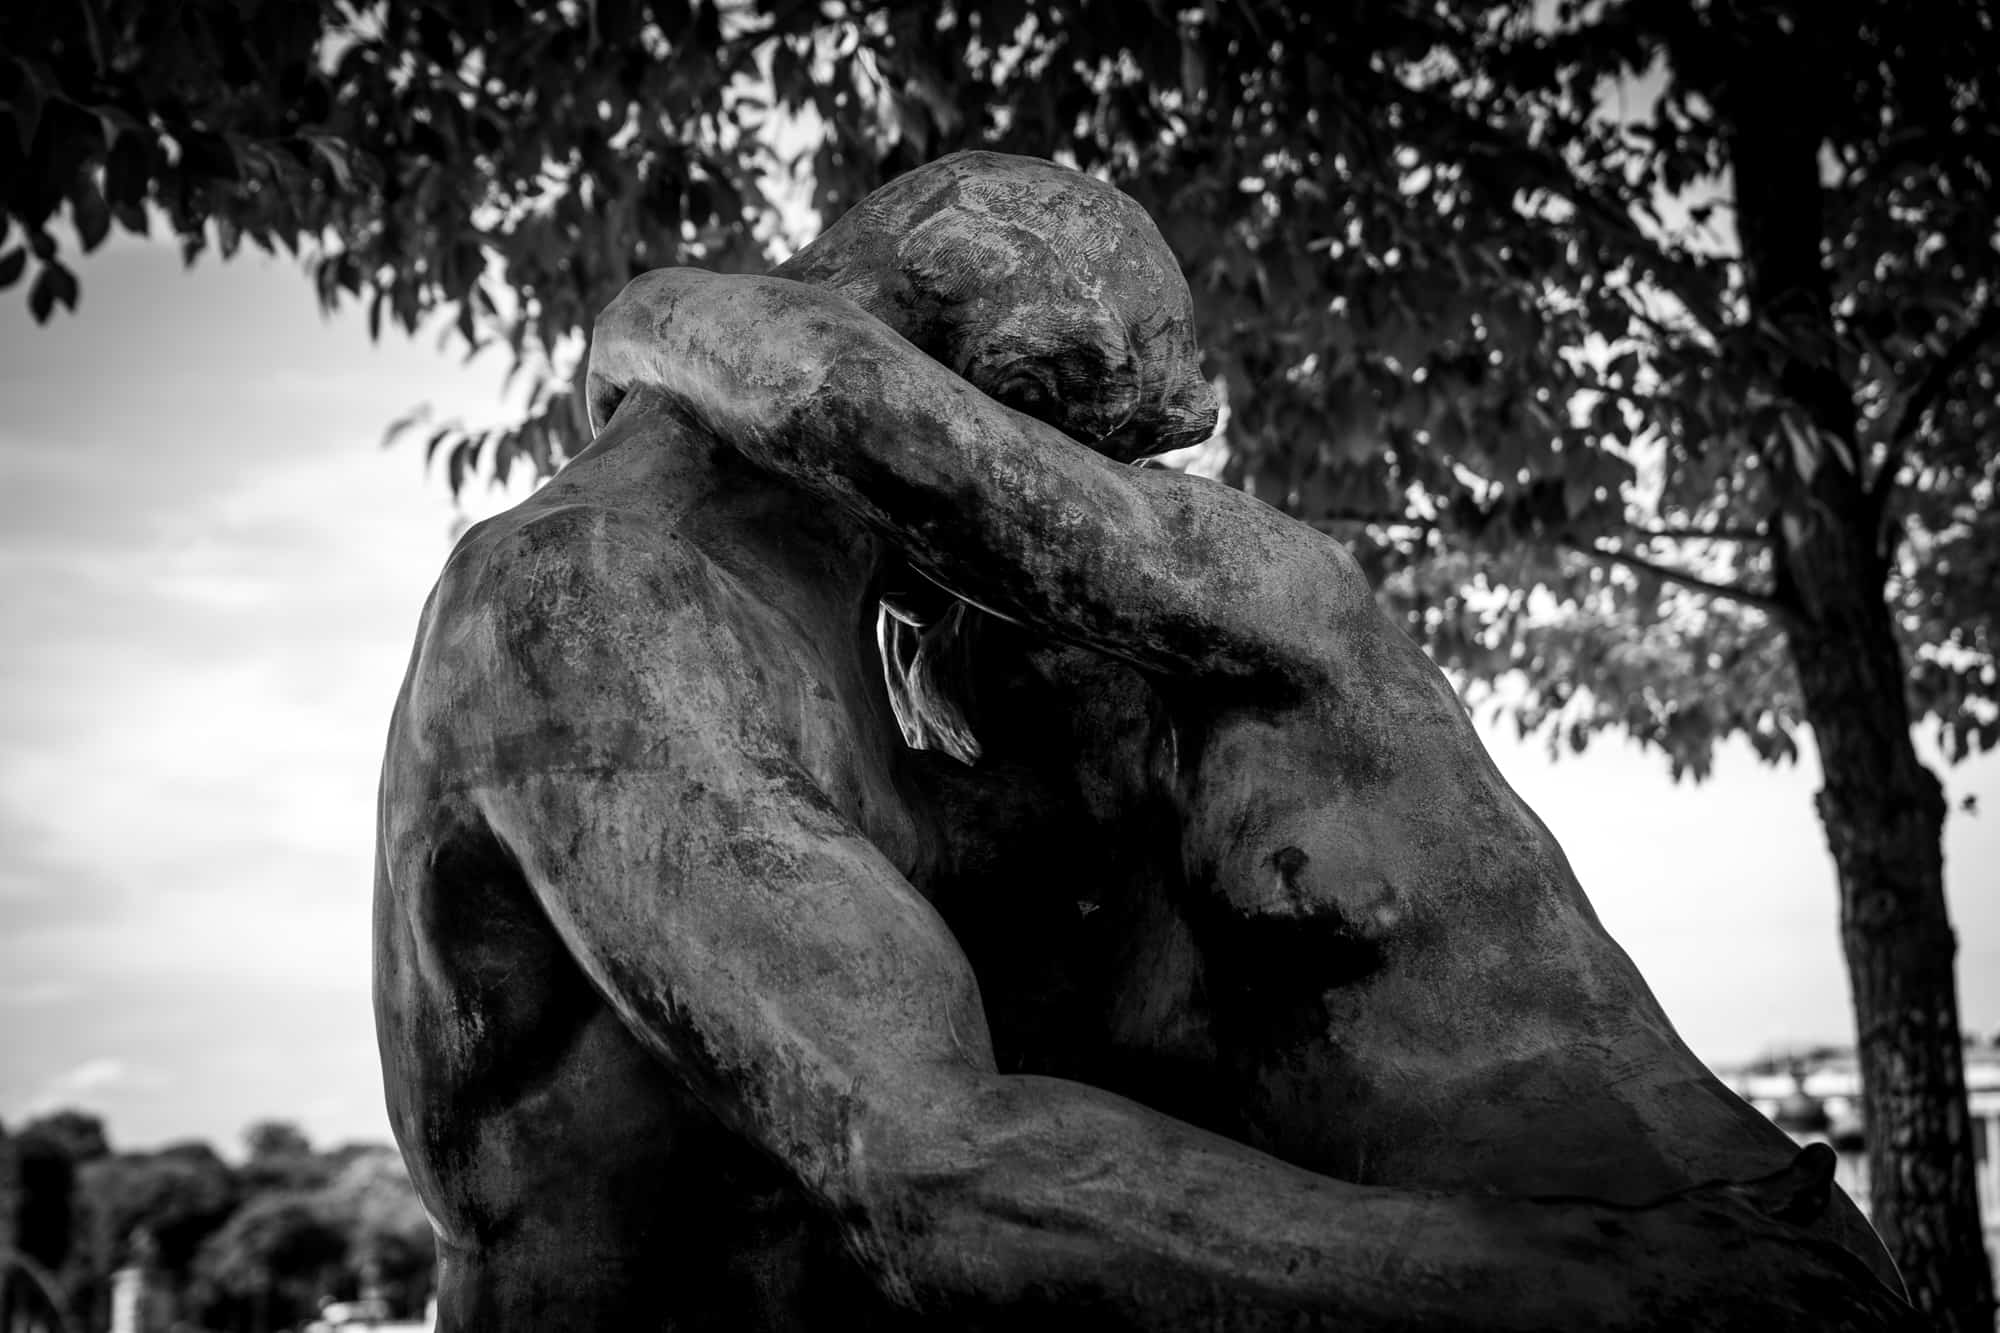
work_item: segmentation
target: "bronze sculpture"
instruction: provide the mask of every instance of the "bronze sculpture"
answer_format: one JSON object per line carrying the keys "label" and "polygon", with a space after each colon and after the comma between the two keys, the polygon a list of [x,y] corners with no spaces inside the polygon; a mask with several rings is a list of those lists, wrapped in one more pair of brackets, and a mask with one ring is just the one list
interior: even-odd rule
{"label": "bronze sculpture", "polygon": [[393,1123],[441,1234],[443,1327],[983,1327],[1054,1316],[1124,1327],[1893,1327],[1904,1314],[1882,1249],[1826,1175],[1695,1062],[1592,913],[1550,836],[1494,773],[1447,683],[1382,613],[1340,546],[1220,486],[1111,464],[1202,436],[1209,424],[1185,286],[1144,213],[1110,188],[1045,163],[969,153],[893,182],[771,279],[663,271],[638,279],[599,321],[591,366],[596,442],[538,495],[459,544],[427,609],[385,760],[377,905],[377,1005]]}

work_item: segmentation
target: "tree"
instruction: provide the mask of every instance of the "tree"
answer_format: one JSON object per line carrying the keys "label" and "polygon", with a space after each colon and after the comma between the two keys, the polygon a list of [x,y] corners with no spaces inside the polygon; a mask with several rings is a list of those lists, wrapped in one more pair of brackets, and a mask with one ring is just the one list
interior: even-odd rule
{"label": "tree", "polygon": [[345,1163],[339,1152],[329,1155],[316,1152],[302,1129],[291,1121],[263,1120],[252,1124],[244,1131],[245,1161],[236,1175],[248,1194],[283,1189],[311,1190],[327,1183]]}
{"label": "tree", "polygon": [[311,1142],[301,1128],[293,1122],[278,1120],[262,1120],[251,1124],[244,1130],[244,1141],[248,1162],[251,1166],[290,1169],[294,1164],[313,1157]]}
{"label": "tree", "polygon": [[330,1212],[341,1219],[351,1239],[353,1265],[364,1288],[382,1294],[393,1306],[408,1311],[421,1310],[435,1283],[436,1254],[433,1229],[401,1157],[394,1148],[374,1147],[352,1154],[321,1196]]}
{"label": "tree", "polygon": [[101,1122],[85,1113],[64,1110],[26,1123],[12,1141],[18,1195],[11,1229],[17,1249],[48,1272],[61,1270],[77,1241],[77,1173],[82,1162],[103,1154],[107,1149]]}
{"label": "tree", "polygon": [[23,241],[0,235],[0,283],[23,280],[40,316],[78,296],[49,224],[61,212],[87,250],[117,222],[144,231],[157,208],[189,254],[251,242],[302,249],[324,303],[353,298],[411,330],[439,311],[466,346],[502,338],[536,387],[527,419],[494,431],[429,426],[454,488],[482,470],[548,469],[585,431],[572,381],[581,330],[629,275],[663,263],[759,264],[779,235],[775,194],[794,173],[824,217],[910,164],[970,143],[1063,156],[1109,175],[1153,210],[1188,266],[1233,415],[1225,477],[1349,540],[1414,631],[1480,703],[1577,750],[1609,728],[1660,748],[1676,775],[1704,776],[1715,743],[1740,734],[1768,761],[1790,760],[1809,727],[1826,777],[1818,805],[1836,867],[1863,1070],[1876,1219],[1923,1308],[1957,1329],[1990,1329],[1992,1287],[1978,1229],[1940,848],[1945,804],[1911,737],[1926,724],[1953,760],[2000,741],[1995,653],[1996,315],[1997,21],[1981,0],[1363,0],[1338,15],[1269,0],[1148,3],[611,0],[551,9],[480,0],[413,0],[311,11],[268,1],[109,16],[100,5],[15,7],[0,23],[0,81],[18,136],[0,135],[0,189]]}
{"label": "tree", "polygon": [[222,1301],[210,1300],[204,1318],[212,1321],[217,1313],[239,1316],[227,1322],[259,1331],[301,1323],[311,1318],[321,1297],[340,1281],[347,1267],[351,1244],[339,1220],[310,1191],[280,1190],[255,1196],[203,1243],[195,1261],[200,1282],[222,1296]]}
{"label": "tree", "polygon": [[23,1137],[31,1136],[45,1141],[58,1149],[74,1164],[80,1168],[111,1154],[111,1148],[102,1119],[94,1114],[73,1109],[64,1109],[40,1116],[22,1125],[20,1132]]}
{"label": "tree", "polygon": [[435,1255],[431,1226],[398,1153],[392,1148],[356,1145],[320,1157],[319,1184],[303,1185],[274,1180],[252,1190],[226,1221],[205,1233],[192,1257],[196,1306],[207,1324],[260,1329],[309,1319],[320,1297],[362,1292],[387,1296],[405,1310],[420,1309],[434,1281]]}
{"label": "tree", "polygon": [[243,1191],[229,1167],[206,1143],[192,1142],[171,1145],[152,1152],[118,1154],[88,1164],[80,1174],[79,1191],[89,1223],[89,1244],[99,1275],[107,1275],[124,1262],[133,1236],[142,1230],[150,1236],[160,1268],[173,1276],[185,1276],[199,1246],[238,1207]]}
{"label": "tree", "polygon": [[106,1318],[111,1275],[134,1260],[138,1246],[146,1243],[160,1275],[176,1287],[187,1283],[198,1248],[237,1209],[243,1192],[230,1167],[205,1143],[187,1141],[149,1152],[112,1154],[87,1162],[79,1171],[77,1190],[79,1205],[78,1250],[66,1275],[72,1312],[84,1326],[96,1327]]}

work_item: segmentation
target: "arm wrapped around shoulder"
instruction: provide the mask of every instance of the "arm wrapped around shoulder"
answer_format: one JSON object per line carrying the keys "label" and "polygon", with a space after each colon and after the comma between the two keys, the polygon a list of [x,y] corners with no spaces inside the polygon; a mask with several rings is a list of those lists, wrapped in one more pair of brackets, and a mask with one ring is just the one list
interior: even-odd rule
{"label": "arm wrapped around shoulder", "polygon": [[868,340],[894,340],[895,335],[848,298],[783,278],[716,274],[694,268],[663,268],[635,277],[601,313],[594,326],[585,388],[592,430],[601,430],[628,394],[654,390],[727,437],[765,437],[812,401],[842,352]]}

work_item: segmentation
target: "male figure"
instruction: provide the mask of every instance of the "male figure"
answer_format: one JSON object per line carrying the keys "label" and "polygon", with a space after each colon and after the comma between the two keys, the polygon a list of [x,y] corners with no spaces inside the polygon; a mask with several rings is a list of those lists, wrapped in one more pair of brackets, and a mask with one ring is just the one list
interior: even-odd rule
{"label": "male figure", "polygon": [[[900,486],[930,517],[896,514],[904,526],[989,530],[957,473],[928,472],[903,392],[880,375],[907,347],[849,302],[799,303],[795,284],[689,289],[681,318],[721,319],[723,376],[687,375],[643,340],[609,340],[629,371],[599,441],[533,500],[460,543],[428,608],[385,760],[377,918],[377,1002],[394,1125],[440,1231],[442,1327],[845,1327],[923,1316],[949,1328],[1085,1314],[1113,1326],[1645,1326],[1657,1318],[1753,1328],[1816,1308],[1829,1323],[1881,1327],[1897,1306],[1854,1281],[1859,1266],[1717,1191],[1642,1210],[1397,1193],[1325,1179],[1078,1082],[998,1072],[973,971],[917,883],[951,858],[912,784],[868,642],[874,607],[897,557],[862,510]],[[1168,282],[1169,318],[1112,303],[1109,321],[1058,320],[1103,274],[1057,265],[1023,288],[1015,315],[1045,308],[1026,353],[956,320],[978,303],[901,265],[861,292],[940,359],[1107,447],[1165,445],[1187,413],[1175,355],[1187,324],[1185,288]],[[807,451],[770,453],[773,427],[823,446],[796,409],[823,394],[851,430],[877,387],[893,412],[890,453],[822,468]],[[1158,246],[1125,204],[1036,166],[978,161],[1004,181],[998,204],[1031,218],[1043,188],[1104,212],[1125,245]],[[946,575],[957,591],[1033,620],[1038,566],[1016,548],[988,584]],[[1020,422],[939,369],[927,424]],[[1076,636],[1131,655],[1120,633],[1161,608],[1094,608]],[[1096,351],[1109,402],[1062,381],[1082,349]],[[1746,1250],[1786,1257],[1748,1291],[1730,1270]],[[1048,500],[1055,532],[1124,519]],[[976,485],[1038,488],[1000,458]],[[758,448],[796,474],[783,483],[744,458]],[[944,197],[937,211],[959,217],[984,205]]]}

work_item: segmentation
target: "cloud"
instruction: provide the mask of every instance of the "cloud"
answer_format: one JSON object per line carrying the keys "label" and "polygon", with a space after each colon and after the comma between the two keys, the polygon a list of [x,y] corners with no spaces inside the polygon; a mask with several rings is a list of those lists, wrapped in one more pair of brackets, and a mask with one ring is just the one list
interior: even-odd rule
{"label": "cloud", "polygon": [[24,1113],[38,1115],[69,1107],[99,1106],[108,1095],[135,1090],[148,1090],[164,1086],[168,1078],[159,1070],[130,1063],[120,1058],[101,1056],[85,1060],[45,1081],[29,1098]]}

